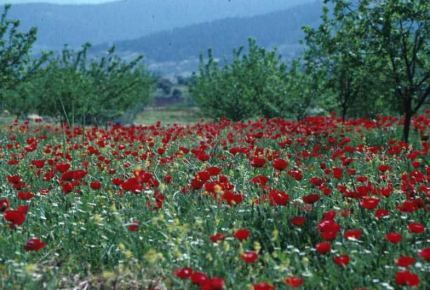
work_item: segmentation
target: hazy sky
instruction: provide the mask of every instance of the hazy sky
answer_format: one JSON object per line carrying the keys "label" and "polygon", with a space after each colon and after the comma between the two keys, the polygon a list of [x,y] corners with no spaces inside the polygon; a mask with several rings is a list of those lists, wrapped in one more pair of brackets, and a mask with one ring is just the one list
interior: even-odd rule
{"label": "hazy sky", "polygon": [[90,4],[95,4],[99,3],[108,2],[119,1],[117,0],[0,0],[0,4],[10,3],[11,4],[27,3],[36,2],[52,3],[63,4],[85,4],[83,3]]}

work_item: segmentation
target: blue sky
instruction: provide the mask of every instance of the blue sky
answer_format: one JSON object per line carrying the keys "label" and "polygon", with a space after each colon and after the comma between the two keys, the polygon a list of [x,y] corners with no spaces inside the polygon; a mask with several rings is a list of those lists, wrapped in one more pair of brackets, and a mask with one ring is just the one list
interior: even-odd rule
{"label": "blue sky", "polygon": [[0,0],[0,4],[10,3],[11,4],[18,4],[23,3],[40,2],[49,3],[66,4],[96,4],[106,2],[118,1],[116,0]]}

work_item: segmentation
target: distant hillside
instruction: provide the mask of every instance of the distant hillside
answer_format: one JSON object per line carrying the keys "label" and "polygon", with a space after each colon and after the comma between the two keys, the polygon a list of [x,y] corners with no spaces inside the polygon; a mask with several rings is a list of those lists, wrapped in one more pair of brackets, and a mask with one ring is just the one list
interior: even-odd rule
{"label": "distant hillside", "polygon": [[[285,58],[295,57],[302,49],[300,42],[303,38],[302,26],[307,25],[315,26],[320,22],[320,18],[322,6],[321,2],[317,1],[285,10],[257,16],[242,18],[229,18],[206,23],[188,26],[154,34],[132,40],[114,42],[118,52],[124,55],[130,55],[138,53],[142,53],[153,63],[175,66],[179,63],[195,66],[197,57],[202,53],[206,53],[208,48],[212,48],[218,57],[230,57],[233,49],[246,44],[249,37],[257,39],[258,44],[265,47],[276,47]],[[99,53],[107,48],[113,43],[95,46],[93,52]]]}
{"label": "distant hillside", "polygon": [[14,5],[11,11],[11,16],[20,20],[24,28],[36,25],[39,29],[39,36],[37,44],[39,48],[53,49],[62,47],[66,43],[72,46],[78,46],[85,42],[97,43],[108,42],[123,39],[131,39],[161,31],[198,23],[211,21],[228,17],[243,17],[256,15],[284,9],[312,0],[186,0],[124,0],[116,2],[94,5],[59,5],[38,3]]}

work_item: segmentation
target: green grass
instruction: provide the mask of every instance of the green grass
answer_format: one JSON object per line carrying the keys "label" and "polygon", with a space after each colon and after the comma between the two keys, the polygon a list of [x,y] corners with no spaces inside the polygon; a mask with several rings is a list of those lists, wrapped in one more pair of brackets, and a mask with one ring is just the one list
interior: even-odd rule
{"label": "green grass", "polygon": [[[171,107],[158,108],[152,107],[148,107],[142,112],[138,114],[134,121],[135,124],[144,125],[149,125],[154,124],[159,121],[165,125],[171,125],[175,123],[182,125],[187,125],[196,123],[196,122],[204,120],[199,109],[194,107],[173,106]],[[15,120],[15,116],[0,116],[0,125],[6,125],[11,124]]]}
{"label": "green grass", "polygon": [[13,116],[0,116],[0,125],[6,125],[12,123],[15,119],[15,117]]}
{"label": "green grass", "polygon": [[137,116],[134,122],[138,124],[148,125],[153,124],[159,121],[163,124],[173,124],[175,123],[184,125],[196,123],[202,119],[200,112],[197,108],[170,107],[169,107],[164,108],[147,108],[141,113]]}

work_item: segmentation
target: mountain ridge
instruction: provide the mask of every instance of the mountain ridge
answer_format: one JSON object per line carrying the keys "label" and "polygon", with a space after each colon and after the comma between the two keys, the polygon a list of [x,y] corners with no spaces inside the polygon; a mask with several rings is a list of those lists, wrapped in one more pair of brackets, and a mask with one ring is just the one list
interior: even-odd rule
{"label": "mountain ridge", "polygon": [[[303,48],[300,43],[304,35],[302,28],[305,25],[317,26],[320,22],[322,5],[320,1],[310,3],[283,10],[250,17],[236,18],[228,18],[188,26],[151,34],[131,40],[117,41],[94,46],[91,51],[96,54],[100,54],[114,44],[120,56],[127,57],[137,54],[143,54],[154,68],[169,71],[183,63],[185,67],[196,66],[199,55],[211,48],[217,57],[229,59],[232,54],[232,50],[246,44],[249,37],[256,39],[259,45],[268,48],[277,48],[286,60],[291,59],[299,55]],[[162,69],[163,65],[170,69]]]}
{"label": "mountain ridge", "polygon": [[263,4],[260,0],[202,0],[123,0],[100,4],[78,5],[71,4],[67,5],[62,5],[47,3],[39,3],[17,4],[13,6],[10,12],[10,16],[21,20],[23,29],[27,29],[32,26],[37,26],[39,30],[39,38],[37,43],[38,47],[60,49],[65,43],[75,48],[88,41],[94,44],[122,39],[133,39],[152,33],[228,17],[242,17],[263,14],[292,7],[301,3],[314,1],[312,0],[265,0]]}

